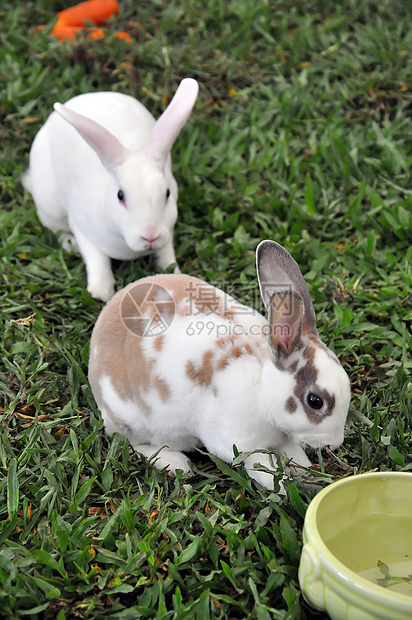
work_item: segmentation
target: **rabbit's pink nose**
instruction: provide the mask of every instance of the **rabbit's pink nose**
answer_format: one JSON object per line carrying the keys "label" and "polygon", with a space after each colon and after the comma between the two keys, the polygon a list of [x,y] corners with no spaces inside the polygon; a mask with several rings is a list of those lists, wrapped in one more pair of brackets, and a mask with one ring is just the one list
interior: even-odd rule
{"label": "rabbit's pink nose", "polygon": [[142,227],[140,231],[140,236],[143,241],[151,246],[159,237],[160,235],[158,231],[155,226],[149,225],[145,225],[147,226]]}
{"label": "rabbit's pink nose", "polygon": [[141,235],[141,237],[144,241],[149,243],[150,244],[154,243],[159,237],[161,235],[147,234],[145,235]]}

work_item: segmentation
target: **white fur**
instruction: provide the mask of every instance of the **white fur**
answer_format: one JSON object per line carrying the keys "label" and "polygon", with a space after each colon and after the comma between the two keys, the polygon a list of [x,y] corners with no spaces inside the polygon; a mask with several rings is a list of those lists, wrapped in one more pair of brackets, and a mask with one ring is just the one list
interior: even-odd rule
{"label": "white fur", "polygon": [[[136,284],[131,284],[113,298],[101,313],[92,335],[89,375],[91,386],[101,410],[110,407],[112,415],[128,428],[122,431],[137,451],[149,457],[160,450],[155,464],[174,472],[178,469],[191,470],[187,458],[181,453],[202,445],[227,463],[233,460],[233,444],[239,451],[274,450],[284,453],[298,465],[306,468],[311,463],[301,447],[307,445],[313,447],[336,446],[341,443],[350,399],[350,389],[348,377],[334,355],[319,342],[311,314],[314,308],[305,307],[311,303],[307,293],[302,314],[308,321],[295,348],[278,361],[273,350],[274,343],[267,338],[268,321],[261,315],[205,283],[199,284],[225,301],[225,310],[237,308],[235,316],[225,316],[223,311],[199,314],[195,311],[189,312],[190,300],[179,297],[184,286],[193,286],[201,281],[182,275],[159,275],[139,281],[157,284],[166,289],[175,300],[177,311],[171,324],[161,336],[161,343],[152,337],[139,337],[124,329],[124,339],[111,341],[105,322],[121,321],[120,307],[123,299]],[[272,242],[262,242],[266,246],[258,248],[258,272],[260,277],[272,253],[285,268],[293,286],[301,292],[304,285],[289,263],[292,259],[281,246]],[[139,400],[124,402],[120,394],[115,398],[117,369],[116,360],[125,360],[131,377],[131,388],[139,388],[145,411],[141,410]],[[312,390],[325,391],[336,400],[330,415],[310,410],[308,415],[301,401]],[[268,454],[254,454],[246,459],[245,466],[253,478],[268,488],[273,488],[273,475],[253,469],[256,460],[271,468]],[[315,384],[297,388],[297,373],[311,364],[316,368]],[[132,359],[150,368],[149,379],[134,370]],[[208,327],[193,333],[196,323],[202,321]],[[98,341],[110,339],[110,349],[106,350]],[[286,405],[291,397],[297,406],[293,412]],[[101,378],[108,368],[111,374],[110,383]],[[274,281],[280,281],[283,276],[274,269]],[[217,337],[217,329],[226,330],[226,337]],[[280,346],[290,345],[289,341],[280,336]],[[286,361],[295,367],[293,373],[285,367]],[[162,383],[166,394],[159,390],[156,381]],[[109,434],[115,430],[111,422],[107,427]],[[306,351],[312,348],[316,352],[312,358]]]}
{"label": "white fur", "polygon": [[118,416],[122,423],[132,428],[133,426],[135,414],[135,402],[123,400],[113,385],[112,380],[109,376],[102,376],[99,382],[99,386],[101,390],[102,397],[107,406],[110,410],[118,412]]}
{"label": "white fur", "polygon": [[[154,252],[159,268],[163,269],[176,262],[173,244],[173,230],[177,215],[177,185],[172,173],[170,151],[179,132],[190,114],[198,93],[198,86],[195,80],[188,78],[183,80],[169,106],[157,121],[143,105],[132,97],[117,92],[100,92],[83,94],[73,98],[64,105],[55,104],[55,109],[35,137],[30,153],[30,165],[23,178],[23,184],[32,194],[40,221],[54,232],[63,231],[61,242],[65,248],[79,250],[86,264],[88,285],[88,290],[92,296],[106,301],[114,294],[114,281],[110,259],[130,260]],[[118,198],[118,190],[124,191],[125,205]]]}

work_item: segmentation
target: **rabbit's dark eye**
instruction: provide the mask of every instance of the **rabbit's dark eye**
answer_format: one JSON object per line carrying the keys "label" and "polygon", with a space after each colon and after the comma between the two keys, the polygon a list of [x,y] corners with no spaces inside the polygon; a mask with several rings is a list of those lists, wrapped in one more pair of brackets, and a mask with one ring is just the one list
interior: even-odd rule
{"label": "rabbit's dark eye", "polygon": [[119,190],[117,194],[118,200],[124,204],[125,204],[125,196],[123,190]]}
{"label": "rabbit's dark eye", "polygon": [[169,187],[166,191],[166,201],[170,196],[170,190]]}
{"label": "rabbit's dark eye", "polygon": [[307,397],[307,402],[308,404],[312,409],[319,410],[323,407],[324,402],[322,398],[316,394],[311,392],[310,392]]}

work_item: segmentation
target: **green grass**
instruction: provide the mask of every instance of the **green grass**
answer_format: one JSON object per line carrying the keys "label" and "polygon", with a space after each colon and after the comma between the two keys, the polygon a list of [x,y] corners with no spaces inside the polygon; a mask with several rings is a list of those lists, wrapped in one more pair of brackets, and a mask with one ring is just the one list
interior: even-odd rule
{"label": "green grass", "polygon": [[[283,498],[252,483],[243,469],[241,455],[231,468],[209,454],[194,454],[195,477],[169,479],[132,453],[123,437],[106,438],[86,377],[90,332],[102,306],[86,293],[84,263],[63,252],[54,235],[40,226],[32,201],[19,182],[32,140],[55,102],[89,90],[112,89],[136,95],[158,116],[183,76],[194,76],[201,85],[195,110],[174,147],[174,170],[180,186],[180,211],[176,231],[177,258],[183,271],[215,282],[245,302],[259,306],[253,253],[259,240],[269,237],[282,243],[299,262],[313,297],[321,336],[334,349],[351,377],[353,396],[345,441],[336,454],[312,455],[325,483],[342,475],[373,470],[412,470],[411,292],[412,8],[402,0],[365,0],[332,3],[321,0],[144,1],[120,0],[120,15],[109,24],[104,41],[81,38],[74,44],[61,44],[34,30],[35,24],[52,23],[53,16],[69,3],[47,0],[16,3],[4,0],[0,8],[0,73],[1,303],[0,514],[0,615],[4,618],[173,618],[177,620],[217,618],[322,618],[302,600],[297,577],[304,513],[314,492],[292,482]],[[119,287],[153,271],[152,260],[115,265]],[[110,35],[119,30],[128,30],[134,42],[130,47]]]}

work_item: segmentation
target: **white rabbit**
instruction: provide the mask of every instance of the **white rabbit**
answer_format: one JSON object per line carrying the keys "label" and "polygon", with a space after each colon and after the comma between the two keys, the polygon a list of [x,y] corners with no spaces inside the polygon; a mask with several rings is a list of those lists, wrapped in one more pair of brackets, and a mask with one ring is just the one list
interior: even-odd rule
{"label": "white rabbit", "polygon": [[114,294],[114,278],[111,267],[111,259],[129,260],[153,252],[159,267],[163,269],[176,262],[173,244],[173,230],[177,215],[177,184],[172,173],[170,151],[180,131],[190,114],[198,95],[198,84],[194,79],[186,78],[181,83],[168,107],[157,121],[143,105],[131,96],[114,92],[99,92],[82,94],[71,99],[63,105],[56,103],[54,110],[36,135],[31,148],[29,168],[23,176],[23,185],[32,194],[40,221],[54,232],[62,231],[60,241],[65,249],[79,249],[86,265],[88,290],[93,297],[106,301]]}
{"label": "white rabbit", "polygon": [[[350,398],[350,381],[334,353],[320,341],[315,323],[315,315],[308,289],[296,262],[282,246],[272,241],[262,241],[257,248],[257,270],[262,298],[268,311],[268,319],[208,283],[187,275],[161,274],[141,279],[118,292],[102,311],[93,330],[90,348],[89,381],[108,434],[118,431],[128,438],[135,451],[149,458],[157,453],[155,465],[160,468],[190,470],[188,459],[183,453],[201,445],[227,463],[232,461],[234,443],[239,451],[272,450],[284,453],[296,463],[305,467],[311,464],[302,447],[338,447],[342,442]],[[251,476],[267,488],[273,488],[273,475],[252,468],[256,461],[271,469],[269,454],[259,453],[246,458],[245,465]]]}

